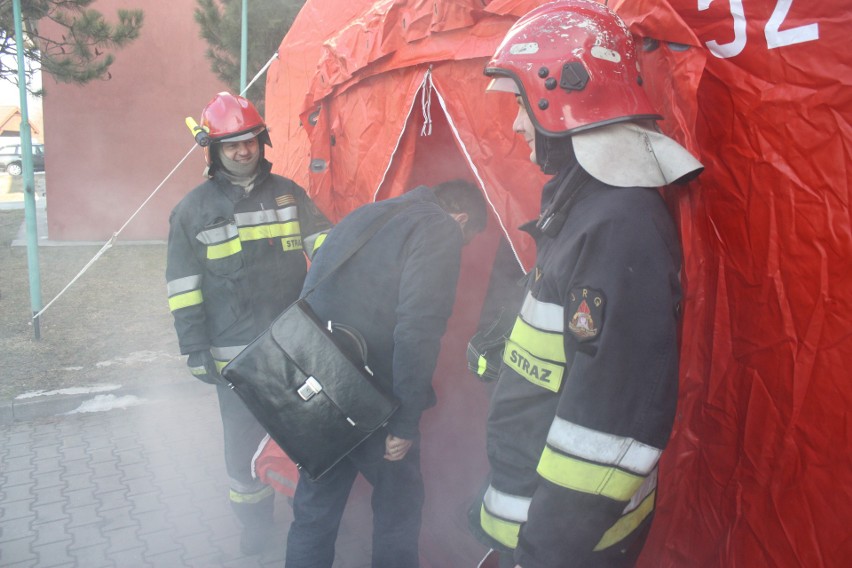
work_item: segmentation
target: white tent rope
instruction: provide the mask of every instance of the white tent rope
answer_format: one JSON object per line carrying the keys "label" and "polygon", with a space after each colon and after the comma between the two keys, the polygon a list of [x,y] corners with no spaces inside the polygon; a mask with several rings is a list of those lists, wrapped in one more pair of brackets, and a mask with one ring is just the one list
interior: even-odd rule
{"label": "white tent rope", "polygon": [[431,136],[432,132],[431,101],[431,97],[433,86],[430,67],[424,78],[421,94],[421,106],[423,114],[424,123],[421,129],[421,136]]}
{"label": "white tent rope", "polygon": [[[34,320],[42,314],[55,302],[114,244],[118,237],[123,231],[150,201],[188,158],[193,151],[198,147],[194,144],[179,162],[174,167],[128,219],[110,238],[93,257],[67,285],[49,302],[36,314],[31,318]],[[242,95],[265,73],[274,60],[278,58],[277,50],[268,61],[246,86],[240,93]]]}

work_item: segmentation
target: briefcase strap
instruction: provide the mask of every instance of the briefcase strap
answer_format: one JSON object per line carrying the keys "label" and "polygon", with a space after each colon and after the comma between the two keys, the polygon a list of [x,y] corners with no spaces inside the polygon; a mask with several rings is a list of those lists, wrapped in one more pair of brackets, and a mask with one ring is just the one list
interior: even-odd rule
{"label": "briefcase strap", "polygon": [[309,288],[302,294],[301,298],[304,299],[312,292],[326,279],[335,272],[361,248],[393,217],[401,210],[412,203],[394,204],[385,212],[378,217],[360,234],[358,239],[354,241],[348,252],[339,259],[337,263],[322,276]]}

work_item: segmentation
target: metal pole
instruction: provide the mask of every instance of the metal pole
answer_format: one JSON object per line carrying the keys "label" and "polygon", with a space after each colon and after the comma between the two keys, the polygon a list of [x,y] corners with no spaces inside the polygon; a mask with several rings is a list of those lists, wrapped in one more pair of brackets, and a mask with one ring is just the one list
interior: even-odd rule
{"label": "metal pole", "polygon": [[[41,311],[42,305],[38,250],[38,236],[36,215],[35,192],[30,126],[28,117],[27,92],[24,51],[25,47],[22,28],[22,21],[20,0],[13,0],[13,10],[18,72],[18,85],[20,97],[20,107],[21,119],[20,130],[25,210],[25,221],[27,240],[27,251],[31,306],[32,312],[34,316]],[[33,326],[35,339],[40,340],[40,321],[38,317],[33,317]]]}
{"label": "metal pole", "polygon": [[247,4],[248,0],[242,0],[241,31],[241,47],[240,70],[240,94],[245,92],[247,80],[247,40],[248,18],[248,9]]}

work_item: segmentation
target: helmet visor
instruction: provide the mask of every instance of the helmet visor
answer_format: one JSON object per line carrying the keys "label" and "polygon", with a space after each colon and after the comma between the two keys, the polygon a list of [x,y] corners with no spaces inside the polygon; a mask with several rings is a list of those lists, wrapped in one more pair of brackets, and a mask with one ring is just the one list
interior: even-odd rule
{"label": "helmet visor", "polygon": [[225,137],[216,140],[216,142],[237,142],[242,141],[249,140],[256,137],[261,133],[262,133],[265,127],[261,126],[248,131]]}
{"label": "helmet visor", "polygon": [[503,92],[512,93],[516,95],[521,93],[515,80],[507,77],[497,77],[492,79],[486,88],[486,92]]}

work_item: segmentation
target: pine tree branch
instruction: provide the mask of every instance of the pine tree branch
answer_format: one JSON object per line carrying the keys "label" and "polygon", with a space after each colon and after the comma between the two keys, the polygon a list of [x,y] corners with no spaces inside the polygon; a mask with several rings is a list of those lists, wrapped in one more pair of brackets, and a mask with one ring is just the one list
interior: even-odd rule
{"label": "pine tree branch", "polygon": [[[117,23],[110,24],[99,11],[88,8],[94,0],[22,0],[22,10],[24,55],[27,61],[26,77],[31,77],[34,71],[40,68],[60,82],[85,83],[95,79],[106,79],[110,77],[109,68],[114,60],[113,50],[119,49],[139,37],[144,18],[141,10],[117,10]],[[14,19],[10,0],[0,0],[0,58],[6,63],[0,67],[0,78],[17,83],[16,59],[18,50],[14,40]],[[39,23],[43,21],[50,21],[54,29],[59,29],[58,36],[47,36],[39,32]]]}

